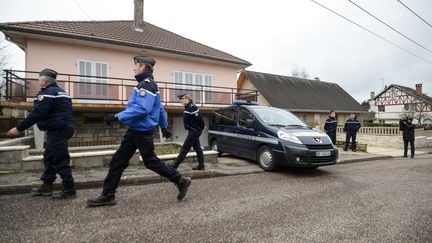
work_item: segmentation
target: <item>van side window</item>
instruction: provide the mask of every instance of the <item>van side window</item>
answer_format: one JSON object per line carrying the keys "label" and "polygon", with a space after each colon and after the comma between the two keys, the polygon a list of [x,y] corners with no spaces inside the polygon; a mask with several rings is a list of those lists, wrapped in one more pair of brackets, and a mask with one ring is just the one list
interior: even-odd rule
{"label": "van side window", "polygon": [[246,120],[249,119],[253,119],[253,115],[246,109],[245,108],[241,108],[240,112],[239,123],[240,126],[245,127],[246,125]]}
{"label": "van side window", "polygon": [[219,110],[214,112],[214,123],[220,125],[227,125],[236,126],[236,114],[235,110],[231,108],[232,109],[227,109]]}

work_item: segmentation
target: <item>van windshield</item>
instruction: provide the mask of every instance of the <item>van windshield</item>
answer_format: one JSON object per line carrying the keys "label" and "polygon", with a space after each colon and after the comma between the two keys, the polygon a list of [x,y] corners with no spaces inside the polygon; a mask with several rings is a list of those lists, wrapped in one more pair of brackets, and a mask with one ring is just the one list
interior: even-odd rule
{"label": "van windshield", "polygon": [[294,115],[291,113],[285,110],[273,107],[248,106],[254,110],[258,117],[268,125],[272,126],[289,127],[309,127]]}

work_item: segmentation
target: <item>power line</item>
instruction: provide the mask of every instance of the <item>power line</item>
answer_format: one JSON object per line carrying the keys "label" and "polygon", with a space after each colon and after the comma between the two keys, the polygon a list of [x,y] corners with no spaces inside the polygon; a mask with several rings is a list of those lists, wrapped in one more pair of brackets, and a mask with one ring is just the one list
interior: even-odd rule
{"label": "power line", "polygon": [[430,64],[432,64],[432,62],[422,57],[421,57],[414,53],[406,49],[387,39],[362,26],[338,13],[323,5],[313,0],[309,0],[316,4],[329,11],[333,13],[355,25],[366,31],[375,36],[381,39],[398,48],[420,59]]}
{"label": "power line", "polygon": [[432,25],[420,16],[406,5],[402,2],[399,0],[397,0],[398,2],[411,12],[424,22],[432,28]]}
{"label": "power line", "polygon": [[397,33],[402,36],[419,46],[431,53],[432,53],[432,50],[431,50],[415,41],[409,37],[397,30],[393,27],[383,21],[360,6],[351,0],[347,0],[351,3],[360,9],[365,12],[369,15],[377,20],[391,29]]}
{"label": "power line", "polygon": [[79,4],[77,0],[73,0],[79,7],[87,17],[91,20],[92,20],[92,19],[82,6]]}

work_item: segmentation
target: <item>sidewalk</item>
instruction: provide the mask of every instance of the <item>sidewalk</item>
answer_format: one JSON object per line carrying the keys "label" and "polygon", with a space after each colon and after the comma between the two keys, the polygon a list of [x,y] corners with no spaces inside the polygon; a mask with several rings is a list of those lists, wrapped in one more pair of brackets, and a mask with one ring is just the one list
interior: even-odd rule
{"label": "sidewalk", "polygon": [[[194,178],[204,178],[264,172],[256,163],[228,155],[219,158],[219,163],[206,163],[206,171],[192,171],[192,164],[184,163],[179,167],[179,171],[184,175]],[[41,183],[40,178],[41,172],[22,172],[16,173],[0,172],[0,194],[24,193],[29,192],[31,188]],[[395,149],[368,147],[369,153],[346,151],[340,150],[339,164],[390,158],[391,157],[401,157],[403,151],[399,149]],[[167,180],[142,166],[129,166],[123,174],[121,185],[133,185],[155,183],[163,182]],[[88,188],[97,188],[102,186],[105,177],[109,168],[95,168],[87,170],[75,170],[74,175],[77,189]],[[431,153],[432,149],[427,150],[429,151],[421,150],[416,151],[418,155],[422,154]],[[60,187],[60,182],[55,185]]]}

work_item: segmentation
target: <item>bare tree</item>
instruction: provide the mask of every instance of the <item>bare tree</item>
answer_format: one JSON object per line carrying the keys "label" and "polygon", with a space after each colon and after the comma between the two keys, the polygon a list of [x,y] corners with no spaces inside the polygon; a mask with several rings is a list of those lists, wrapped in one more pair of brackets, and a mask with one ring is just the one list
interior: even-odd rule
{"label": "bare tree", "polygon": [[300,69],[300,68],[296,66],[297,67],[294,67],[291,73],[291,74],[293,77],[297,77],[306,79],[309,78],[309,74],[304,67]]}
{"label": "bare tree", "polygon": [[401,118],[410,117],[417,121],[418,126],[422,125],[423,121],[428,119],[432,119],[432,115],[429,113],[428,113],[422,109],[417,109],[419,110],[413,110],[403,111],[400,116]]}
{"label": "bare tree", "polygon": [[0,99],[1,101],[4,95],[5,81],[3,77],[4,73],[3,70],[6,66],[8,63],[9,59],[9,55],[7,52],[8,45],[4,43],[6,42],[2,37],[2,40],[0,40]]}

